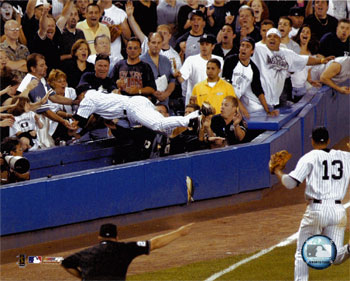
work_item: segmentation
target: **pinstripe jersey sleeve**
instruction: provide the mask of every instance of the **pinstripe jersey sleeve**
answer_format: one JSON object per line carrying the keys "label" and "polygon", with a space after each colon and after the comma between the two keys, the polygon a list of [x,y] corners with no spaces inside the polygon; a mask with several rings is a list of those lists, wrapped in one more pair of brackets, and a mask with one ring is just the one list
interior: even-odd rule
{"label": "pinstripe jersey sleeve", "polygon": [[301,183],[305,180],[308,175],[309,175],[313,168],[313,163],[311,161],[309,153],[301,157],[296,166],[296,168],[288,175],[290,176]]}
{"label": "pinstripe jersey sleeve", "polygon": [[93,102],[88,94],[86,94],[84,98],[79,105],[78,112],[77,110],[77,115],[81,116],[82,117],[87,118],[92,114],[94,113],[96,109],[95,107],[95,103]]}

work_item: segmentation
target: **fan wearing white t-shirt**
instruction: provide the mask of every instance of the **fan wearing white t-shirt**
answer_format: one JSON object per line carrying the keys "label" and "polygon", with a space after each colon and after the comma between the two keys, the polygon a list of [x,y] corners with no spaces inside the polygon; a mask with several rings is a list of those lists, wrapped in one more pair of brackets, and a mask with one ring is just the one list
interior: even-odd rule
{"label": "fan wearing white t-shirt", "polygon": [[174,74],[180,83],[187,82],[187,89],[185,93],[183,92],[184,97],[185,95],[185,104],[187,105],[189,102],[192,94],[193,88],[197,83],[202,81],[207,78],[206,69],[207,63],[209,59],[215,58],[219,60],[221,65],[223,65],[223,58],[219,56],[213,55],[212,56],[212,52],[215,46],[216,39],[213,35],[209,34],[204,34],[199,38],[200,48],[200,54],[191,56],[186,59],[181,69]]}
{"label": "fan wearing white t-shirt", "polygon": [[334,58],[333,56],[323,58],[319,58],[297,54],[289,49],[284,48],[280,48],[281,38],[280,32],[275,28],[271,28],[267,33],[266,46],[256,46],[256,48],[252,59],[259,69],[261,77],[261,82],[264,92],[267,104],[271,106],[275,106],[279,105],[279,100],[285,83],[285,79],[289,76],[289,72],[295,72],[303,70],[306,65],[313,65],[324,64]]}
{"label": "fan wearing white t-shirt", "polygon": [[[112,4],[112,0],[105,0],[101,1],[101,5],[104,9],[104,12],[102,16],[101,22],[109,27],[116,28],[111,26],[119,26],[122,32],[121,34],[124,38],[128,40],[131,36],[131,32],[129,26],[127,22],[127,15],[125,11],[119,8]],[[118,36],[111,44],[111,57],[121,57],[121,47],[122,45],[121,36]]]}
{"label": "fan wearing white t-shirt", "polygon": [[266,102],[262,87],[260,81],[260,72],[256,65],[250,60],[254,52],[255,43],[253,38],[247,37],[242,39],[240,44],[239,55],[232,55],[225,59],[223,70],[223,76],[226,80],[230,81],[234,88],[236,94],[248,111],[250,113],[260,111],[264,111],[271,116],[278,116],[278,111],[274,110],[270,110]]}

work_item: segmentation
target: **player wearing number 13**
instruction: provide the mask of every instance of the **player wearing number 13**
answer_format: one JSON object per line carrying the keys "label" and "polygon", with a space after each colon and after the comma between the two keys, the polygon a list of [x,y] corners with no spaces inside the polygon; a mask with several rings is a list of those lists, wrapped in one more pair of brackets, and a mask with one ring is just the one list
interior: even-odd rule
{"label": "player wearing number 13", "polygon": [[100,244],[90,248],[83,250],[64,259],[61,264],[68,273],[83,280],[125,280],[128,267],[134,258],[140,255],[146,254],[148,255],[151,251],[165,246],[180,237],[188,234],[192,224],[188,224],[168,233],[156,236],[147,241],[127,242],[119,242],[117,234],[117,226],[113,224],[105,224],[101,226],[99,236]]}
{"label": "player wearing number 13", "polygon": [[347,218],[345,209],[341,203],[344,198],[350,182],[350,153],[345,151],[326,149],[330,142],[327,129],[323,127],[318,127],[313,130],[312,135],[312,145],[314,149],[300,158],[294,170],[288,174],[284,174],[280,168],[276,167],[274,172],[286,188],[291,189],[295,187],[306,179],[306,183],[305,196],[309,203],[300,225],[296,252],[295,257],[295,280],[308,280],[308,265],[302,260],[301,250],[304,243],[309,237],[317,234],[321,234],[327,236],[333,240],[337,248],[337,255],[334,264],[340,264],[350,257],[350,245],[343,245]]}

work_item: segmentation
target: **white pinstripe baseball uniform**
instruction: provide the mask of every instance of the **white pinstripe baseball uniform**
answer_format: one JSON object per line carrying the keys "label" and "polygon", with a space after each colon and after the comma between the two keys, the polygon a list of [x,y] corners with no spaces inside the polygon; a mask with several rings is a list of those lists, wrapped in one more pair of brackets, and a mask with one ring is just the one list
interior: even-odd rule
{"label": "white pinstripe baseball uniform", "polygon": [[95,113],[108,120],[128,118],[132,126],[138,124],[140,124],[152,130],[169,135],[175,127],[187,127],[191,119],[197,117],[199,113],[196,111],[184,117],[182,116],[177,116],[165,117],[157,111],[151,101],[145,97],[141,96],[127,96],[116,94],[106,94],[100,91],[94,90],[90,90],[86,92],[84,99],[81,102],[78,109],[77,114],[78,115],[84,118],[88,118],[91,114]]}
{"label": "white pinstripe baseball uniform", "polygon": [[300,225],[296,254],[295,255],[295,280],[308,280],[308,265],[302,260],[301,250],[306,239],[313,235],[320,234],[326,235],[334,241],[337,248],[337,256],[334,264],[339,264],[345,261],[349,256],[347,245],[343,246],[344,238],[344,233],[347,220],[346,211],[340,201],[343,200],[350,182],[350,153],[338,150],[319,150],[315,149],[306,154],[299,160],[295,169],[288,175],[299,182],[303,182],[306,178],[306,188],[305,193],[306,199],[310,201]]}

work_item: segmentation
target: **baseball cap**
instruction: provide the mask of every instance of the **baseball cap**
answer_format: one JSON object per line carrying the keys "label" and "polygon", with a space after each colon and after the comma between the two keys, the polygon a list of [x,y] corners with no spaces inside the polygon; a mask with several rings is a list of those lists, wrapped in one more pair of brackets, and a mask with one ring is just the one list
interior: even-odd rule
{"label": "baseball cap", "polygon": [[294,7],[290,8],[289,12],[289,16],[301,16],[305,17],[305,12],[303,7]]}
{"label": "baseball cap", "polygon": [[312,130],[312,139],[317,143],[325,143],[327,142],[329,138],[329,134],[327,129],[324,127],[317,127]]}
{"label": "baseball cap", "polygon": [[43,5],[47,3],[47,1],[45,0],[37,0],[35,7],[36,8]]}
{"label": "baseball cap", "polygon": [[188,18],[189,19],[193,18],[191,17],[195,15],[201,17],[205,20],[205,15],[202,11],[198,10],[191,10],[193,11],[189,13]]}
{"label": "baseball cap", "polygon": [[266,38],[267,37],[271,34],[275,34],[279,36],[281,39],[281,35],[278,29],[276,28],[272,28],[268,30],[266,34]]}
{"label": "baseball cap", "polygon": [[113,224],[107,223],[109,224],[105,224],[101,225],[100,229],[99,236],[107,238],[116,238],[117,236],[117,226]]}
{"label": "baseball cap", "polygon": [[207,42],[212,44],[216,44],[216,39],[214,35],[204,33],[200,38],[198,41],[199,43],[203,42]]}
{"label": "baseball cap", "polygon": [[251,44],[254,50],[255,46],[255,41],[252,37],[248,36],[246,37],[245,37],[241,40],[241,44],[243,42],[247,42]]}

